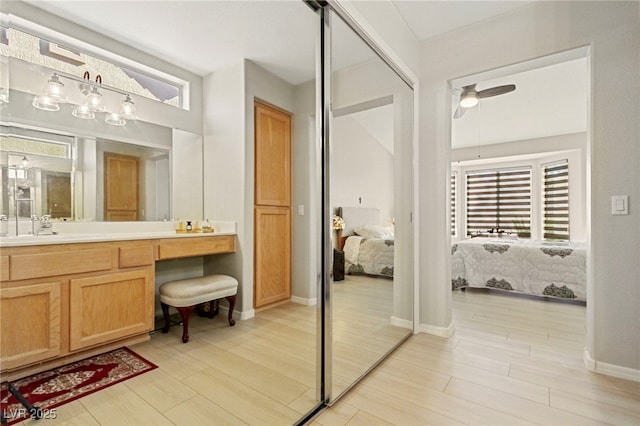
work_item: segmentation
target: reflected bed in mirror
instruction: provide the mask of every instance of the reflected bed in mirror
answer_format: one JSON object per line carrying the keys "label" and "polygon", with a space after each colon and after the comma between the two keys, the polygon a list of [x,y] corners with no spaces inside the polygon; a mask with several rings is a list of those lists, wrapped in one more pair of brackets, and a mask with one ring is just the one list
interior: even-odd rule
{"label": "reflected bed in mirror", "polygon": [[11,125],[0,125],[0,158],[2,195],[0,199],[0,213],[10,218],[27,219],[33,216],[50,215],[52,219],[60,221],[101,221],[162,220],[171,218],[170,198],[171,190],[170,168],[171,140],[165,141],[166,147],[153,147],[105,139],[66,134],[62,132]]}

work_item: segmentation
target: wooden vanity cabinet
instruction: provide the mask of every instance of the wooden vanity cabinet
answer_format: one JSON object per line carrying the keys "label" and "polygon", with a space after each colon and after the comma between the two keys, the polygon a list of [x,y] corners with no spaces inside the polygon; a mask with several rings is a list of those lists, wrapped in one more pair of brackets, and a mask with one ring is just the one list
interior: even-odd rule
{"label": "wooden vanity cabinet", "polygon": [[122,242],[64,244],[8,248],[2,248],[3,265],[9,269],[4,271],[0,291],[1,310],[0,333],[0,366],[2,373],[92,350],[106,344],[112,344],[132,338],[147,340],[154,323],[154,247],[152,242]]}
{"label": "wooden vanity cabinet", "polygon": [[42,245],[1,248],[0,257],[0,370],[3,380],[11,380],[122,346],[147,340],[154,325],[155,261],[164,259],[235,252],[235,235],[218,235],[177,238]]}

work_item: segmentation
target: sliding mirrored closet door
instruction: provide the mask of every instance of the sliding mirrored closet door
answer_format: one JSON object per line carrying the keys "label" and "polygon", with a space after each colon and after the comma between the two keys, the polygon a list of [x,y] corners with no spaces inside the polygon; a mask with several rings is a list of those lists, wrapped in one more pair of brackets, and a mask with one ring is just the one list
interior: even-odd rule
{"label": "sliding mirrored closet door", "polygon": [[413,89],[333,10],[329,14],[330,75],[325,75],[325,83],[330,87],[329,130],[329,174],[332,245],[327,251],[331,256],[332,277],[329,281],[329,317],[327,327],[330,336],[330,387],[330,400],[334,401],[388,354],[412,332],[413,326],[413,148]]}

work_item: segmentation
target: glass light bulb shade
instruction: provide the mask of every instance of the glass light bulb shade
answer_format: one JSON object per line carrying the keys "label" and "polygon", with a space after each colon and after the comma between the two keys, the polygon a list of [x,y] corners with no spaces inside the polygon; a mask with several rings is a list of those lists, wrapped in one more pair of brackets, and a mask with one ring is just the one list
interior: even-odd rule
{"label": "glass light bulb shade", "polygon": [[477,105],[479,101],[478,97],[475,93],[471,92],[463,95],[462,96],[460,100],[460,106],[464,108],[471,108]]}
{"label": "glass light bulb shade", "polygon": [[122,126],[126,125],[126,120],[123,119],[120,114],[116,113],[108,113],[105,118],[105,122],[110,125],[117,126]]}
{"label": "glass light bulb shade", "polygon": [[78,118],[85,119],[94,119],[95,117],[94,111],[91,109],[87,103],[83,103],[85,104],[77,105],[73,108],[72,115]]}
{"label": "glass light bulb shade", "polygon": [[134,104],[129,95],[126,95],[125,100],[122,102],[119,114],[123,118],[127,119],[132,120],[136,119],[136,109]]}
{"label": "glass light bulb shade", "polygon": [[60,106],[52,97],[45,93],[41,95],[35,96],[32,105],[36,108],[47,111],[56,111],[60,110]]}
{"label": "glass light bulb shade", "polygon": [[97,88],[93,87],[90,93],[87,95],[85,103],[92,109],[90,110],[97,112],[101,112],[105,110],[105,106],[103,105],[102,94],[99,93]]}
{"label": "glass light bulb shade", "polygon": [[47,95],[57,103],[63,103],[67,102],[67,98],[64,92],[64,84],[59,80],[59,76],[54,73],[48,81],[43,91],[44,94]]}

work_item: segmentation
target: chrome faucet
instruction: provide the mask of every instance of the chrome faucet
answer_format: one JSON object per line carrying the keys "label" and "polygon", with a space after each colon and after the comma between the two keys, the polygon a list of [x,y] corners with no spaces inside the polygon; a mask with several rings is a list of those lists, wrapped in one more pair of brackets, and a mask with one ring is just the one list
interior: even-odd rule
{"label": "chrome faucet", "polygon": [[30,221],[31,219],[32,226],[32,230],[31,234],[34,236],[40,235],[39,234],[40,228],[39,223],[40,225],[39,218],[36,216],[38,215],[32,215]]}

